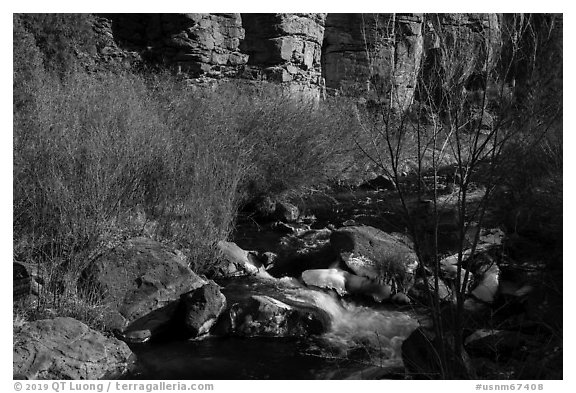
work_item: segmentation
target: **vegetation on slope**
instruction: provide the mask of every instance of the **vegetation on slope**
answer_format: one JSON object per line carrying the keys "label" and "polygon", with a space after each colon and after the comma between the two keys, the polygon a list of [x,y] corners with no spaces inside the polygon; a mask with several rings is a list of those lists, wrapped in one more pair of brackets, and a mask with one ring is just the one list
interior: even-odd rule
{"label": "vegetation on slope", "polygon": [[273,90],[249,93],[232,82],[213,91],[191,89],[175,76],[149,71],[124,71],[89,73],[82,66],[84,43],[91,40],[85,15],[16,15],[14,21],[14,223],[14,251],[16,260],[36,263],[56,282],[60,299],[74,299],[75,283],[81,270],[98,254],[128,236],[144,235],[172,244],[185,252],[193,269],[199,273],[212,274],[219,264],[215,244],[230,235],[239,206],[260,195],[281,195],[331,180],[346,164],[345,150],[351,145],[344,140],[351,117],[325,104],[318,108],[304,101],[290,101]]}

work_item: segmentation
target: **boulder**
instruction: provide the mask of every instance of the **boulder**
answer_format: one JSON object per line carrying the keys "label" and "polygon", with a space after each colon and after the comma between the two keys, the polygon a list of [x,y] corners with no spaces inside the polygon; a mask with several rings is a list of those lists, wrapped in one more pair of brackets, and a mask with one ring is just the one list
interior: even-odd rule
{"label": "boulder", "polygon": [[[458,259],[458,255],[456,254],[445,258],[440,261],[440,269],[442,273],[442,277],[446,279],[451,282],[455,283],[457,278]],[[467,270],[461,267],[461,274],[460,279],[462,283],[464,279],[467,271]],[[467,278],[468,285],[472,279],[472,275],[468,274],[468,280]]]}
{"label": "boulder", "polygon": [[174,301],[141,317],[129,324],[126,328],[122,329],[117,328],[113,330],[117,338],[131,344],[139,344],[144,343],[152,339],[167,335],[177,329],[177,316],[179,305],[179,301]]}
{"label": "boulder", "polygon": [[337,262],[337,256],[330,244],[330,237],[331,231],[326,228],[318,230],[306,229],[297,231],[293,234],[282,237],[276,247],[278,254],[273,267],[268,270],[275,277],[287,276],[298,277],[306,270],[313,269],[325,269],[335,266]]}
{"label": "boulder", "polygon": [[108,338],[90,328],[84,324],[72,318],[63,317],[52,319],[39,320],[26,324],[14,334],[13,359],[13,374],[15,379],[31,379],[60,380],[64,379],[79,380],[116,379],[127,373],[134,360],[134,356],[126,344],[114,338]]}
{"label": "boulder", "polygon": [[225,241],[219,241],[217,245],[224,259],[228,264],[222,271],[223,275],[228,276],[257,275],[262,272],[262,264],[256,254],[252,252],[244,250],[234,243]]}
{"label": "boulder", "polygon": [[318,287],[318,288],[331,289],[335,290],[340,296],[347,294],[346,283],[349,273],[341,269],[332,268],[330,269],[315,269],[307,270],[302,273],[302,279],[306,285]]}
{"label": "boulder", "polygon": [[308,270],[302,273],[302,278],[306,285],[327,289],[333,289],[341,296],[348,294],[356,295],[360,295],[372,297],[375,301],[380,302],[389,298],[391,294],[391,290],[390,286],[378,282],[372,279],[355,275],[341,269],[335,268],[329,269],[314,269]]}
{"label": "boulder", "polygon": [[275,232],[283,234],[292,234],[296,233],[297,229],[295,227],[285,223],[286,222],[278,221],[271,225],[271,229]]}
{"label": "boulder", "polygon": [[390,298],[392,289],[389,285],[380,282],[376,280],[365,277],[363,277],[348,273],[346,276],[345,288],[351,294],[356,294],[371,297],[377,302],[381,302]]}
{"label": "boulder", "polygon": [[[311,334],[321,334],[328,329],[330,319],[323,311],[312,306],[302,304],[296,305],[288,304],[270,296],[262,295],[253,295],[246,301],[232,305],[222,323],[227,325],[224,331],[228,330],[231,334],[248,337],[290,337],[305,336]],[[224,330],[220,327],[220,331]]]}
{"label": "boulder", "polygon": [[478,244],[482,245],[493,246],[497,246],[501,245],[504,239],[505,235],[501,229],[497,228],[482,228],[479,235]]}
{"label": "boulder", "polygon": [[260,255],[261,259],[262,262],[265,267],[266,270],[271,269],[275,266],[275,263],[278,258],[278,254],[268,251],[266,252],[265,252]]}
{"label": "boulder", "polygon": [[480,300],[487,303],[492,303],[495,299],[498,293],[499,285],[499,280],[500,268],[495,264],[491,264],[493,265],[483,267],[479,272],[480,279],[478,285],[471,291],[471,295]]}
{"label": "boulder", "polygon": [[407,288],[412,280],[414,270],[417,264],[417,257],[415,252],[397,238],[375,228],[367,226],[352,226],[333,231],[330,240],[332,246],[350,269],[358,275],[385,282],[391,281],[396,290]]}
{"label": "boulder", "polygon": [[226,306],[226,297],[221,293],[218,285],[212,281],[195,290],[182,295],[181,300],[184,311],[184,324],[188,331],[195,337],[206,334],[215,323]]}
{"label": "boulder", "polygon": [[[178,300],[180,295],[206,284],[206,280],[198,276],[189,269],[182,254],[148,238],[133,238],[128,240],[102,255],[84,270],[79,281],[79,291],[82,295],[99,301],[108,307],[106,324],[108,328],[117,329],[121,332],[128,329],[130,324],[138,321],[138,330],[146,330],[145,321],[154,321],[154,326],[147,330],[154,331],[161,320],[170,320],[170,315],[176,308],[168,305]],[[155,311],[162,309],[160,318],[140,319]]]}
{"label": "boulder", "polygon": [[283,222],[293,222],[298,220],[300,213],[298,207],[290,203],[286,202],[277,202],[276,204],[275,215],[277,219]]}

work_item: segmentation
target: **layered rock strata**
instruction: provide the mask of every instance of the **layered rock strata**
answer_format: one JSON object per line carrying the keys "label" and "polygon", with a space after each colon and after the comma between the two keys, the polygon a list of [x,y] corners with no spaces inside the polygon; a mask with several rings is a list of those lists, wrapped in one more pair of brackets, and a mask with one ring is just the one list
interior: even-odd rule
{"label": "layered rock strata", "polygon": [[205,13],[201,14],[124,14],[99,16],[99,32],[106,25],[102,18],[110,20],[111,34],[123,49],[139,52],[143,59],[154,64],[172,67],[175,71],[189,76],[193,82],[214,85],[214,80],[231,79],[251,84],[266,81],[281,85],[283,91],[292,96],[303,96],[317,100],[326,93],[336,93],[390,104],[400,108],[407,108],[415,96],[417,76],[423,66],[428,79],[433,77],[435,66],[440,62],[439,43],[445,39],[459,38],[459,58],[466,61],[454,77],[467,83],[494,62],[501,42],[500,21],[497,14],[376,14],[274,13],[246,14]]}

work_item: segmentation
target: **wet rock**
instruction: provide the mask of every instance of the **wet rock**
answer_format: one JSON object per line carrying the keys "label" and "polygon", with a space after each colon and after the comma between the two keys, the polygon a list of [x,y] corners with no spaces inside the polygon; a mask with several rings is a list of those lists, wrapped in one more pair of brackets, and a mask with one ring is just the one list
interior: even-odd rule
{"label": "wet rock", "polygon": [[181,296],[181,300],[184,311],[184,325],[194,338],[206,334],[215,323],[217,319],[226,306],[226,297],[221,293],[218,285],[212,281],[203,286]]}
{"label": "wet rock", "polygon": [[288,202],[277,202],[276,205],[275,213],[276,218],[284,222],[294,222],[298,220],[300,213],[298,207]]}
{"label": "wet rock", "polygon": [[302,273],[302,279],[307,285],[327,289],[333,289],[341,296],[348,294],[355,295],[361,295],[371,297],[377,302],[381,302],[389,298],[391,294],[391,287],[368,278],[355,275],[341,269],[335,268],[330,269],[320,269],[308,270]]}
{"label": "wet rock", "polygon": [[331,231],[326,228],[318,230],[299,230],[293,235],[284,236],[280,241],[277,247],[278,251],[278,258],[275,260],[274,267],[268,271],[274,276],[279,277],[287,275],[295,277],[299,277],[303,271],[311,269],[328,268],[334,266],[337,260],[337,256],[329,242]]}
{"label": "wet rock", "polygon": [[276,232],[277,232],[285,234],[292,234],[296,232],[296,228],[285,223],[280,221],[273,224],[271,228]]}
{"label": "wet rock", "polygon": [[330,269],[315,269],[307,270],[302,273],[302,279],[306,285],[326,289],[333,289],[341,296],[347,295],[346,285],[347,277],[349,273],[341,269],[334,268]]}
{"label": "wet rock", "polygon": [[505,235],[501,229],[497,228],[481,228],[478,243],[481,245],[489,245],[496,246],[501,245],[504,239]]}
{"label": "wet rock", "polygon": [[[455,285],[458,280],[458,255],[456,254],[443,259],[440,262],[440,269],[442,274],[442,278],[451,283]],[[467,270],[461,267],[460,282],[462,282],[466,278]],[[468,273],[466,289],[468,287],[474,277]]]}
{"label": "wet rock", "polygon": [[298,307],[291,305],[266,295],[254,295],[246,302],[234,304],[228,312],[227,318],[230,332],[236,335],[251,337],[259,336],[270,337],[288,337],[305,336],[311,334],[319,334],[325,332],[329,326],[329,318],[322,310],[302,304]]}
{"label": "wet rock", "polygon": [[268,251],[261,254],[261,260],[267,270],[273,268],[275,264],[275,262],[278,258],[278,254]]}
{"label": "wet rock", "polygon": [[471,295],[480,300],[487,303],[492,303],[495,299],[497,295],[499,286],[499,279],[500,269],[496,264],[492,264],[492,265],[484,267],[478,271],[478,275],[481,277],[477,286],[471,291]]}
{"label": "wet rock", "polygon": [[356,294],[371,297],[377,302],[381,302],[390,298],[393,289],[388,285],[380,282],[376,280],[365,277],[363,277],[348,273],[346,277],[346,290],[351,294]]}
{"label": "wet rock", "polygon": [[124,330],[132,323],[152,312],[160,309],[178,300],[181,294],[188,292],[205,284],[206,280],[198,276],[189,269],[182,254],[169,248],[162,244],[153,240],[145,238],[134,238],[128,240],[101,256],[85,269],[78,284],[80,293],[84,296],[89,296],[92,300],[97,299],[108,308],[106,324],[108,328]]}
{"label": "wet rock", "polygon": [[108,338],[90,328],[76,319],[60,317],[53,319],[40,320],[25,324],[21,329],[14,334],[13,360],[13,374],[15,379],[78,380],[116,379],[126,374],[134,360],[134,356],[126,344],[114,338]]}
{"label": "wet rock", "polygon": [[257,275],[261,272],[260,268],[262,264],[256,254],[252,252],[244,250],[234,243],[225,241],[219,241],[217,245],[218,248],[222,254],[223,258],[228,262],[228,264],[221,273],[226,277],[248,275]]}
{"label": "wet rock", "polygon": [[391,235],[372,227],[364,226],[342,228],[333,232],[330,239],[331,245],[350,269],[358,275],[385,282],[390,281],[396,290],[409,287],[417,262],[417,258],[415,252]]}
{"label": "wet rock", "polygon": [[[457,254],[450,256],[440,260],[440,269],[444,276],[448,277],[453,279],[457,277],[458,265],[458,255]],[[466,269],[461,267],[461,278],[466,274]]]}

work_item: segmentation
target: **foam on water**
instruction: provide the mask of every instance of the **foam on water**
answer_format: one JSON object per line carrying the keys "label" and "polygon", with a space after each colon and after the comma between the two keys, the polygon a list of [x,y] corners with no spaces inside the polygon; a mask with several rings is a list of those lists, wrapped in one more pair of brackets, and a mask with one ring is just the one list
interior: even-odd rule
{"label": "foam on water", "polygon": [[285,296],[293,300],[315,305],[328,313],[331,319],[331,326],[329,331],[323,335],[322,339],[331,351],[343,356],[353,349],[362,348],[374,358],[388,365],[397,365],[401,358],[401,344],[418,326],[418,321],[404,312],[368,307],[345,301],[337,297],[334,292],[325,292],[300,286],[294,286],[282,289]]}

